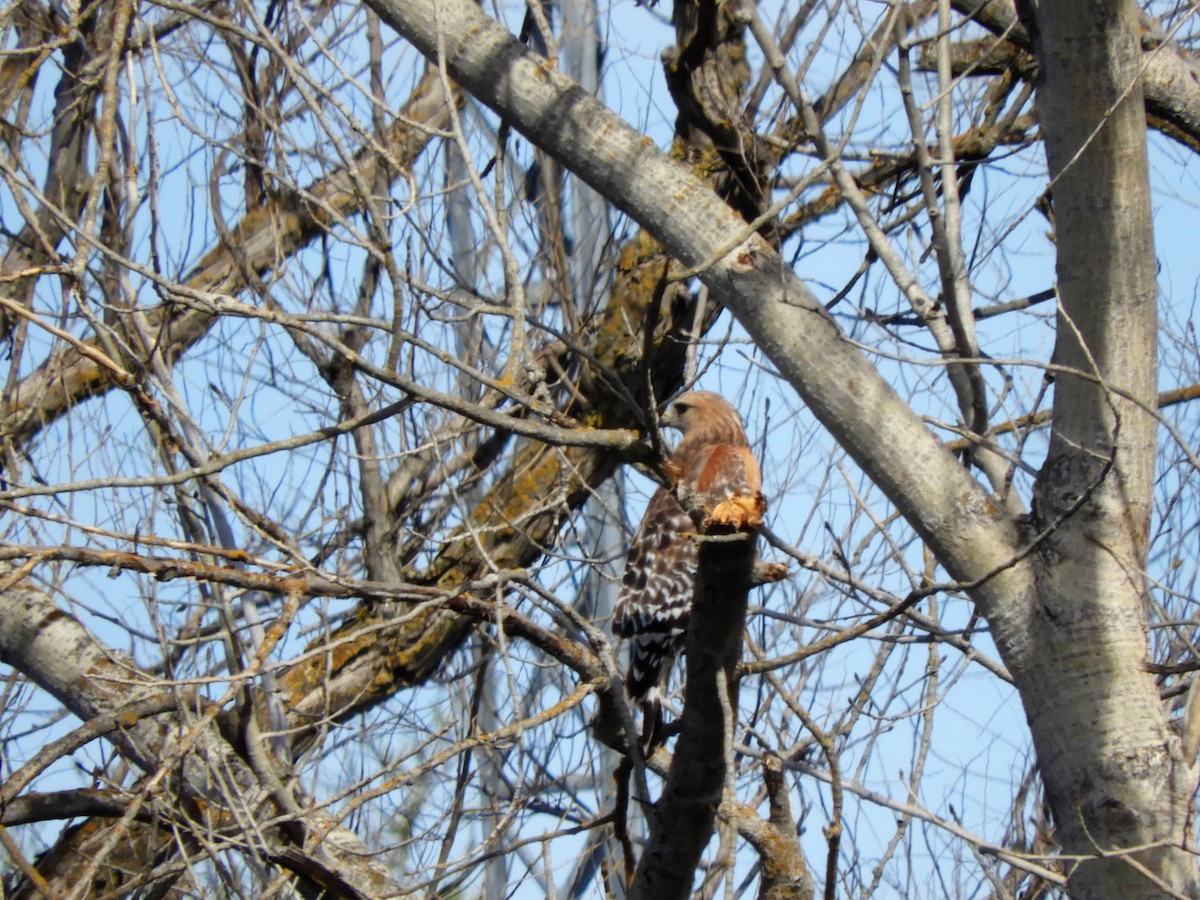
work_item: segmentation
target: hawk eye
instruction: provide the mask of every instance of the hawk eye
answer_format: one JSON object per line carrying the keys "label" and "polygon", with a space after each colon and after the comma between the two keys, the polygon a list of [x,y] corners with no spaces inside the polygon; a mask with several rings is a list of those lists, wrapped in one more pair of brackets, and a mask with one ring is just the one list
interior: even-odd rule
{"label": "hawk eye", "polygon": [[676,413],[681,415],[686,413],[690,408],[690,404],[683,402],[678,402],[674,404],[674,410]]}

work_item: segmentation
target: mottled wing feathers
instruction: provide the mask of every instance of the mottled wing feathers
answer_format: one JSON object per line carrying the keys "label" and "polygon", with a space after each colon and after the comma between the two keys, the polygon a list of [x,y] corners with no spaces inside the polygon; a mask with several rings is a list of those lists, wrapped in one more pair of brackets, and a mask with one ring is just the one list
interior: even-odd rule
{"label": "mottled wing feathers", "polygon": [[661,487],[651,499],[629,553],[622,585],[614,612],[613,631],[618,636],[630,640],[631,655],[626,685],[632,698],[641,699],[653,692],[658,695],[665,686],[670,667],[685,637],[698,557],[697,544],[686,536],[695,531],[692,521],[673,494]]}
{"label": "mottled wing feathers", "polygon": [[[660,488],[652,497],[631,546],[613,620],[613,633],[629,642],[630,658],[626,681],[629,697],[644,704],[643,736],[647,750],[654,749],[661,736],[660,702],[665,695],[673,662],[684,644],[694,594],[699,548],[693,537],[697,528],[672,489]],[[683,494],[690,495],[709,512],[709,521],[742,529],[760,524],[765,504],[761,492],[761,471],[750,450],[737,411],[717,394],[691,391],[671,404],[662,422],[683,432],[683,439],[665,467]]]}

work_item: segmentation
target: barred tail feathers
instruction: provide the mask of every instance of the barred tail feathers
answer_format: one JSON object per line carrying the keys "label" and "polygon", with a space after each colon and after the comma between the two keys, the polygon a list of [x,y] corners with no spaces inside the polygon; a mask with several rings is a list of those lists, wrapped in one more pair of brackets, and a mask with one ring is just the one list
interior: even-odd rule
{"label": "barred tail feathers", "polygon": [[630,658],[625,687],[632,701],[641,703],[643,716],[642,727],[643,750],[648,755],[663,742],[662,703],[668,691],[671,672],[684,633],[683,629],[671,629],[665,632],[643,632],[630,641]]}

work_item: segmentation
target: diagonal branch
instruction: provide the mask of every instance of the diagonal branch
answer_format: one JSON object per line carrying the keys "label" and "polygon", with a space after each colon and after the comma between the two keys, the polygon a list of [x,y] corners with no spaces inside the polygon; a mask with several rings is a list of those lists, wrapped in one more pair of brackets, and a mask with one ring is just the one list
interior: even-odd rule
{"label": "diagonal branch", "polygon": [[431,59],[442,46],[450,72],[461,84],[649,230],[681,261],[700,270],[700,277],[733,314],[816,415],[889,496],[958,577],[971,580],[1012,557],[1017,537],[1006,517],[860,353],[844,342],[840,331],[809,290],[762,239],[749,234],[744,222],[692,174],[666,157],[650,141],[518,43],[512,35],[467,0],[371,1],[372,8]]}
{"label": "diagonal branch", "polygon": [[[374,146],[363,149],[350,165],[334,171],[298,194],[273,197],[230,229],[230,240],[209,250],[183,280],[182,285],[164,284],[164,289],[202,300],[207,294],[236,294],[248,287],[247,276],[261,276],[325,233],[330,226],[362,211],[369,199],[354,187],[357,179],[371,183],[376,171],[383,167],[394,178],[410,167],[448,122],[450,103],[462,101],[448,96],[436,72],[430,70],[421,80],[387,133],[388,164]],[[119,386],[112,373],[79,349],[69,348],[53,355],[14,386],[0,423],[0,432],[18,445],[26,444],[46,427],[83,402]],[[146,314],[148,332],[156,335],[165,360],[171,365],[203,338],[218,319],[202,304],[166,304]]]}
{"label": "diagonal branch", "polygon": [[[1200,146],[1200,65],[1175,43],[1169,40],[1153,18],[1141,13],[1143,84],[1145,107],[1151,125],[1168,136],[1194,149]],[[1019,18],[1016,4],[1011,0],[953,0],[952,6],[959,12],[977,22],[997,36],[1027,51],[1034,50],[1029,35]]]}
{"label": "diagonal branch", "polygon": [[[141,794],[127,807],[122,821],[131,821],[160,785],[171,785],[202,805],[213,833],[220,833],[244,815],[275,806],[271,792],[214,726],[223,703],[208,703],[195,692],[181,688],[178,703],[164,684],[142,672],[131,660],[105,647],[74,618],[58,609],[53,600],[27,583],[28,567],[6,571],[0,598],[0,660],[22,672],[83,720],[112,716],[133,705],[163,705],[193,710],[182,723],[174,715],[124,716],[110,738],[124,756],[150,776]],[[320,813],[305,818],[301,843],[297,844],[295,834],[281,824],[239,829],[264,839],[263,853],[321,887],[339,890],[342,895],[365,898],[401,890],[358,842],[354,835]],[[274,640],[266,640],[244,675],[253,677],[283,631],[273,626]],[[241,810],[225,808],[223,797],[239,797]]]}

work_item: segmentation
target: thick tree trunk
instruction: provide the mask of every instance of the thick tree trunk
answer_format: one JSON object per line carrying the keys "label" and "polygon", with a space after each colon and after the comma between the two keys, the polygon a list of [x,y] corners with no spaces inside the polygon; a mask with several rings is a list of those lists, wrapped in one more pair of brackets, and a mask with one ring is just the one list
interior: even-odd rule
{"label": "thick tree trunk", "polygon": [[1038,606],[1031,610],[1046,680],[1022,691],[1063,851],[1086,855],[1164,843],[1168,846],[1127,857],[1081,863],[1070,881],[1073,897],[1126,898],[1161,896],[1161,891],[1138,869],[1142,866],[1187,896],[1198,895],[1195,859],[1176,845],[1186,842],[1195,777],[1168,722],[1151,676],[1145,671],[1147,582],[1144,574],[1155,459],[1157,292],[1136,7],[1132,0],[1079,3],[1050,0],[1038,6],[1034,43],[1040,66],[1038,105],[1050,170],[1058,247],[1057,270],[1060,301],[1055,362],[1078,375],[1058,373],[1055,384],[1054,427],[1050,450],[1037,481],[1035,517],[1039,529],[1052,530],[1036,554]]}
{"label": "thick tree trunk", "polygon": [[[1061,431],[1041,486],[1039,529],[1009,517],[936,440],[861,354],[850,347],[806,286],[764,242],[748,234],[736,215],[684,169],[519,44],[468,0],[370,0],[381,16],[432,58],[441,55],[458,81],[656,235],[683,262],[701,267],[700,276],[741,322],[766,356],[928,543],[951,575],[970,587],[1025,703],[1047,786],[1068,851],[1091,857],[1153,843],[1153,849],[1079,866],[1073,887],[1079,896],[1120,898],[1199,893],[1194,859],[1181,849],[1196,773],[1183,758],[1143,664],[1146,654],[1141,567],[1146,504],[1144,489],[1153,444],[1132,405],[1075,377],[1063,396],[1092,404]],[[1096,317],[1080,334],[1099,370],[1142,402],[1154,402],[1145,379],[1153,373],[1153,288],[1139,274],[1131,284],[1112,280],[1107,302],[1084,300],[1063,306],[1077,328],[1081,318]],[[1098,10],[1071,5],[1065,13],[1095,29]],[[1139,341],[1135,376],[1115,365]],[[1128,70],[1117,70],[1109,80],[1125,92],[1136,82]],[[1095,249],[1082,259],[1066,254],[1063,266],[1094,265]],[[1106,203],[1116,203],[1132,184],[1118,179]],[[1086,211],[1089,227],[1115,210]],[[1088,430],[1086,419],[1099,415],[1105,427]],[[1064,341],[1067,364],[1081,354]],[[1137,94],[1122,95],[1136,112]],[[1075,118],[1075,108],[1053,114]],[[1134,254],[1153,255],[1134,243]],[[1080,125],[1089,133],[1100,121]]]}
{"label": "thick tree trunk", "polygon": [[703,541],[700,548],[700,564],[687,642],[684,714],[672,764],[662,794],[651,815],[650,834],[629,893],[632,900],[684,900],[690,896],[702,853],[711,836],[726,782],[737,701],[737,682],[732,676],[740,659],[751,572],[755,558],[755,538],[743,534],[739,540]]}

